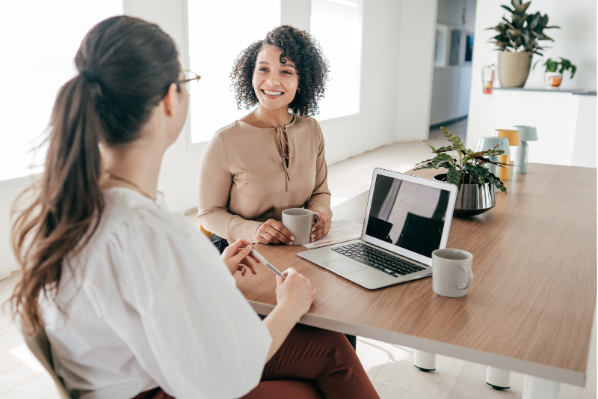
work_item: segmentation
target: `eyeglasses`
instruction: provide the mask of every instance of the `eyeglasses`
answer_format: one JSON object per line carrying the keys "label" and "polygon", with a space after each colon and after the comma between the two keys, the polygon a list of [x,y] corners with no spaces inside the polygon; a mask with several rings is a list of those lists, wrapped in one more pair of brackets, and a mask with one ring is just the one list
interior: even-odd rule
{"label": "eyeglasses", "polygon": [[196,74],[193,72],[189,70],[185,70],[184,73],[185,75],[185,79],[181,81],[178,81],[177,84],[181,84],[182,83],[186,84],[186,87],[189,94],[190,88],[190,83],[193,81],[198,82],[201,78],[201,76]]}
{"label": "eyeglasses", "polygon": [[[190,83],[193,81],[198,82],[201,78],[201,76],[194,73],[194,72],[187,70],[182,71],[184,72],[185,77],[183,80],[179,80],[175,82],[174,82],[177,86],[181,84],[185,84],[189,97],[190,95]],[[160,104],[161,100],[162,99],[155,101],[155,105],[157,106]]]}

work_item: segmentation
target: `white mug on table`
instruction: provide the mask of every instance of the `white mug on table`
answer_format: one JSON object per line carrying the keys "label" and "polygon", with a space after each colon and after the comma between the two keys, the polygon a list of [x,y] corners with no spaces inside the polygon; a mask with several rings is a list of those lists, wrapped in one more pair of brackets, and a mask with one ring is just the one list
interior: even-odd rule
{"label": "white mug on table", "polygon": [[[282,223],[287,230],[292,233],[295,239],[293,244],[296,246],[306,244],[310,242],[310,240],[312,229],[312,224],[316,223],[320,220],[320,216],[316,213],[310,210],[301,208],[291,208],[283,211],[282,214]],[[316,215],[316,221],[313,223],[313,216]]]}
{"label": "white mug on table", "polygon": [[473,257],[471,253],[457,249],[439,249],[432,252],[433,266],[433,288],[434,292],[440,295],[450,297],[461,297],[466,295],[473,281],[472,262]]}

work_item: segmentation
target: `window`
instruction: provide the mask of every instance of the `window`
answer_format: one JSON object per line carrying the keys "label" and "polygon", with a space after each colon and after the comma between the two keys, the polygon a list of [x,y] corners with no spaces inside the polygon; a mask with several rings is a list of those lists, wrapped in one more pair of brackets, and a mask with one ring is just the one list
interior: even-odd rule
{"label": "window", "polygon": [[2,113],[0,124],[0,180],[27,175],[33,171],[40,170],[45,158],[45,151],[39,151],[36,155],[32,150],[48,126],[55,99],[60,87],[77,73],[74,64],[74,57],[83,37],[94,25],[108,17],[121,14],[123,10],[122,0],[85,1],[71,0],[29,0],[25,1],[5,1],[0,4],[0,74],[2,78],[2,96],[0,96],[0,109],[11,111]]}
{"label": "window", "polygon": [[361,0],[312,0],[310,32],[320,44],[330,64],[330,81],[328,82],[324,100],[320,103],[320,114],[316,116],[318,120],[331,119],[358,113],[360,108],[360,90],[362,27]]}
{"label": "window", "polygon": [[190,69],[202,77],[198,85],[191,85],[190,109],[191,139],[193,143],[209,141],[217,130],[246,115],[250,111],[243,109],[238,111],[231,85],[230,73],[234,62],[241,51],[255,41],[265,38],[267,32],[280,24],[280,0],[221,0],[217,1],[205,0],[188,0],[188,21]]}

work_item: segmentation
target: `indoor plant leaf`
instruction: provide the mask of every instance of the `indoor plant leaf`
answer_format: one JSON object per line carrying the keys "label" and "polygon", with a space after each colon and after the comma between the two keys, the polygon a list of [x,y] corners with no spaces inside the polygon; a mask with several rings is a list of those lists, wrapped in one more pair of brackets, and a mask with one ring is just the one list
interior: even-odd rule
{"label": "indoor plant leaf", "polygon": [[437,149],[434,151],[433,152],[437,153],[437,154],[450,151],[459,151],[460,149],[456,147],[452,146],[444,146],[446,147],[441,147]]}
{"label": "indoor plant leaf", "polygon": [[444,153],[437,155],[431,162],[431,164],[438,168],[440,164],[447,162],[451,164],[452,164],[453,158],[449,155],[445,153]]}
{"label": "indoor plant leaf", "polygon": [[436,152],[436,149],[426,140],[422,140],[425,142],[426,142],[427,145],[431,148],[433,152]]}
{"label": "indoor plant leaf", "polygon": [[456,147],[461,151],[465,152],[466,150],[464,146],[464,145],[459,137],[453,134],[443,127],[440,128],[441,131],[447,139],[448,141],[452,143],[454,147]]}
{"label": "indoor plant leaf", "polygon": [[490,174],[488,178],[491,183],[496,187],[502,191],[503,193],[507,194],[507,190],[502,182],[502,181],[492,174]]}
{"label": "indoor plant leaf", "polygon": [[459,186],[461,179],[462,171],[454,168],[449,168],[447,172],[447,181],[457,186]]}

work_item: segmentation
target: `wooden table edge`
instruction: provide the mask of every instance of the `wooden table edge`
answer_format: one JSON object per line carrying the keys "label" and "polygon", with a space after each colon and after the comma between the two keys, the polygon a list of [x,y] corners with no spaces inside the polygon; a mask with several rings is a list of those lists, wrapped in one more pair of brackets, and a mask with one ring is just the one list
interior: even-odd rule
{"label": "wooden table edge", "polygon": [[[581,387],[585,387],[586,381],[586,374],[584,373],[517,359],[481,351],[404,334],[362,325],[343,322],[325,317],[306,313],[298,323],[310,326],[337,332],[359,336],[441,355],[532,376]],[[267,315],[275,308],[271,305],[249,300],[250,304],[258,314]],[[594,320],[593,330],[597,327]]]}

